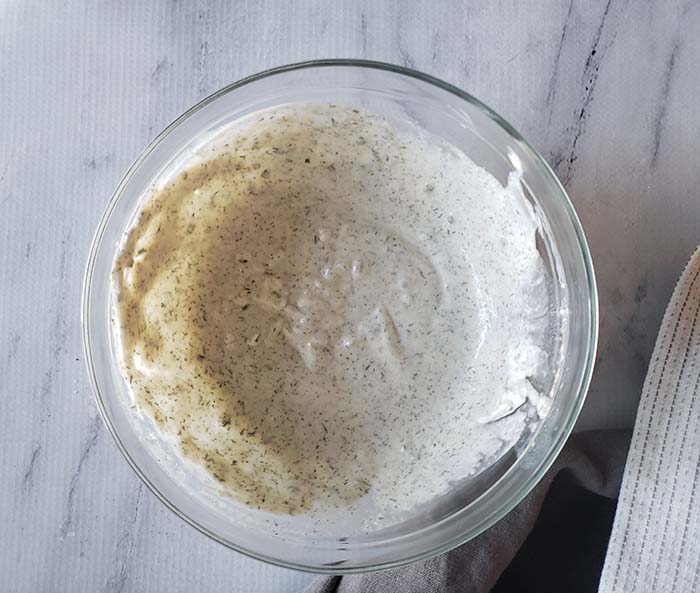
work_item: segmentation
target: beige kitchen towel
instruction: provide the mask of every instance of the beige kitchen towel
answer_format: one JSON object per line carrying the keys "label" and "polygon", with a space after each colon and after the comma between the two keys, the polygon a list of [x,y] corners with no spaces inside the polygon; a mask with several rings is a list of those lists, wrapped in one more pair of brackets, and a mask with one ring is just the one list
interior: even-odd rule
{"label": "beige kitchen towel", "polygon": [[700,249],[693,254],[676,287],[662,323],[644,386],[601,581],[598,593],[698,593],[700,587],[700,389]]}

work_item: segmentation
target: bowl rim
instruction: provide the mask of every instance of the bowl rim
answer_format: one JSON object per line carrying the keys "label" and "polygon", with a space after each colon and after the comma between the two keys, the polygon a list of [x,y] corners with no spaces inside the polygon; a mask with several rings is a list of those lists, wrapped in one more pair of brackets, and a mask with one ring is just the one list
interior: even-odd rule
{"label": "bowl rim", "polygon": [[[474,538],[499,521],[516,507],[530,492],[552,465],[572,432],[586,398],[595,364],[598,342],[599,320],[599,301],[593,261],[581,222],[563,185],[551,167],[540,153],[526,141],[510,123],[481,101],[455,86],[431,75],[406,67],[378,61],[358,59],[320,59],[293,63],[268,69],[241,79],[223,87],[193,105],[162,130],[145,148],[127,170],[114,191],[98,225],[92,240],[83,279],[80,315],[84,357],[94,398],[103,421],[130,467],[155,496],[178,517],[205,535],[225,546],[249,557],[281,567],[319,574],[346,574],[371,572],[405,565],[444,553]],[[176,128],[193,114],[225,94],[262,79],[288,72],[319,67],[353,67],[387,71],[428,83],[452,94],[478,108],[517,141],[552,180],[572,225],[583,260],[589,297],[590,333],[585,360],[585,366],[580,376],[578,390],[570,413],[545,457],[520,487],[517,495],[491,513],[475,527],[433,548],[402,558],[369,565],[348,567],[301,564],[261,554],[229,541],[213,532],[181,511],[144,473],[126,448],[113,424],[99,388],[91,349],[90,326],[90,291],[95,270],[96,257],[108,222],[127,184],[149,154]]]}

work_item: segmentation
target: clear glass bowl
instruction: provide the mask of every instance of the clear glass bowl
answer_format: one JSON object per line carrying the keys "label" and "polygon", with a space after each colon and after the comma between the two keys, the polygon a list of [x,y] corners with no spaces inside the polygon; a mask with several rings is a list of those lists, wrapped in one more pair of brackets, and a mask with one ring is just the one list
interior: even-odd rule
{"label": "clear glass bowl", "polygon": [[[590,254],[579,220],[561,184],[543,158],[501,117],[465,92],[432,77],[392,65],[354,60],[327,60],[292,65],[266,71],[226,87],[196,105],[167,127],[145,150],[120,182],[100,223],[91,248],[84,283],[82,310],[83,333],[87,364],[97,403],[105,422],[127,460],[151,490],[180,517],[220,543],[259,559],[292,568],[329,573],[359,572],[400,565],[438,554],[469,540],[497,522],[526,496],[553,462],[570,433],[584,401],[595,358],[598,318],[596,285]],[[327,102],[357,106],[389,118],[409,120],[455,145],[504,184],[510,172],[520,170],[525,190],[543,224],[537,244],[551,274],[552,323],[556,333],[551,354],[561,353],[547,388],[554,402],[551,411],[534,433],[527,436],[494,466],[392,528],[355,537],[331,536],[302,536],[279,532],[232,507],[230,502],[206,493],[205,477],[180,462],[172,445],[134,409],[132,399],[116,365],[111,327],[113,319],[110,291],[111,270],[117,249],[149,186],[209,132],[248,113],[277,105],[298,102]]]}

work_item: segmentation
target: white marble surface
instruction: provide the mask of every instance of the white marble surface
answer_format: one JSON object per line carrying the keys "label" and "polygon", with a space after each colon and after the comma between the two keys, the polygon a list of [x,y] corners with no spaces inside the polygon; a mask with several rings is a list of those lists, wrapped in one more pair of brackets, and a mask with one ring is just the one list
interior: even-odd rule
{"label": "white marble surface", "polygon": [[578,427],[623,426],[632,424],[644,372],[663,309],[681,269],[700,237],[700,168],[696,150],[700,131],[700,80],[696,67],[700,51],[700,6],[697,2],[553,1],[394,2],[131,1],[68,2],[4,0],[0,5],[0,470],[4,480],[0,493],[0,591],[208,591],[277,592],[299,590],[311,577],[263,565],[211,542],[164,509],[132,473],[98,418],[85,372],[80,335],[79,302],[81,278],[93,230],[122,173],[154,134],[190,105],[225,84],[270,66],[321,57],[363,57],[399,63],[434,74],[470,91],[504,115],[549,158],[567,186],[587,229],[599,275],[602,316],[600,354],[593,387]]}

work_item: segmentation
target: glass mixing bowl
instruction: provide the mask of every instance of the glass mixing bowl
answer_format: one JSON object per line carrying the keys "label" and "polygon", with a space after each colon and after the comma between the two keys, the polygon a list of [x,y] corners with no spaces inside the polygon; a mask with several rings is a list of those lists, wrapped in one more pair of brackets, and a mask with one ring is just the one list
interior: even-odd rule
{"label": "glass mixing bowl", "polygon": [[[100,223],[90,251],[83,289],[82,320],[86,359],[97,403],[105,422],[127,460],[153,493],[181,518],[219,542],[248,555],[286,567],[329,573],[359,572],[395,566],[438,554],[469,540],[497,522],[526,496],[552,463],[570,434],[585,398],[595,359],[598,318],[596,285],[590,254],[579,220],[563,188],[546,162],[506,121],[470,95],[433,77],[392,65],[354,60],[328,60],[291,65],[263,72],[226,87],[197,104],[166,128],[144,151],[119,184]],[[408,120],[447,140],[505,184],[510,172],[520,171],[524,190],[542,224],[536,242],[550,274],[551,357],[555,370],[544,388],[554,400],[551,410],[534,432],[527,434],[497,463],[429,505],[417,509],[411,518],[386,528],[357,536],[334,534],[301,536],[273,528],[208,488],[205,473],[181,461],[171,441],[159,434],[152,423],[138,413],[117,365],[111,327],[114,320],[110,290],[112,264],[121,241],[149,187],[209,133],[237,118],[261,109],[294,102],[326,102],[356,106],[388,118]]]}

